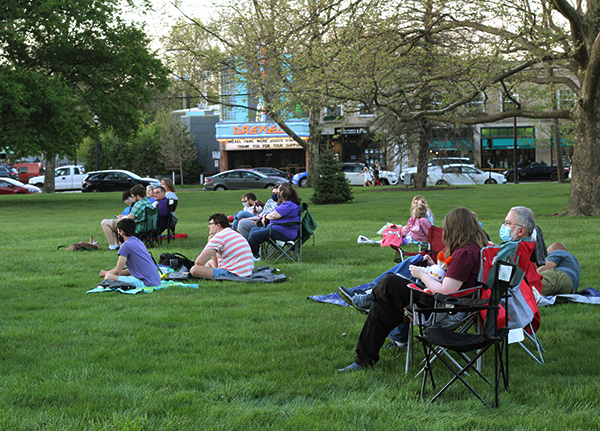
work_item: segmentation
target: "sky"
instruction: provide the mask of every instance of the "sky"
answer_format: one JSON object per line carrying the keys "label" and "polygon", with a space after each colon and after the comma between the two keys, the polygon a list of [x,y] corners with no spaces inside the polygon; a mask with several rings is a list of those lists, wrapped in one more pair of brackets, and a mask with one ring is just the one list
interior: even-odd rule
{"label": "sky", "polygon": [[182,12],[191,17],[197,17],[202,18],[208,16],[213,8],[212,4],[212,0],[176,0],[180,5],[181,12],[172,4],[174,0],[150,0],[154,8],[154,12],[144,16],[134,12],[126,14],[129,19],[137,21],[146,21],[146,32],[153,40],[151,48],[156,50],[160,48],[159,38],[165,35],[178,19],[183,17]]}

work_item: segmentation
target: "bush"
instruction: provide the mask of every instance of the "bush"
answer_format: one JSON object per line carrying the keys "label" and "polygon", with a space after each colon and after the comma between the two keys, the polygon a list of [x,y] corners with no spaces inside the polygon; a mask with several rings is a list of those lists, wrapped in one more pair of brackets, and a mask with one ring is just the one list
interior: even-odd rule
{"label": "bush", "polygon": [[335,204],[348,202],[354,199],[348,180],[342,170],[341,165],[332,152],[325,152],[319,159],[319,175],[314,181],[314,193],[310,200],[316,205],[326,204]]}

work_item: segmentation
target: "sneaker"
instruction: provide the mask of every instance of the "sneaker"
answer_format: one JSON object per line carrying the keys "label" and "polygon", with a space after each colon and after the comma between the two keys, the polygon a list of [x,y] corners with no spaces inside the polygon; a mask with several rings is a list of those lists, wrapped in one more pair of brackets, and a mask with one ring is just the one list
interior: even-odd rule
{"label": "sneaker", "polygon": [[119,245],[109,245],[108,249],[111,250],[117,250],[119,249]]}
{"label": "sneaker", "polygon": [[387,349],[401,349],[407,346],[408,343],[406,342],[402,342],[393,340],[384,347]]}
{"label": "sneaker", "polygon": [[338,286],[338,294],[340,295],[341,299],[351,306],[353,306],[352,299],[352,298],[355,294],[355,293],[342,286]]}
{"label": "sneaker", "polygon": [[350,372],[362,370],[366,367],[364,367],[360,365],[355,362],[354,362],[348,366],[337,370],[338,374],[340,372]]}
{"label": "sneaker", "polygon": [[364,312],[368,312],[373,302],[371,292],[367,293],[354,295],[351,300],[352,300],[352,305],[356,308]]}
{"label": "sneaker", "polygon": [[258,262],[262,259],[259,257],[254,257],[253,255],[253,260],[254,262]]}

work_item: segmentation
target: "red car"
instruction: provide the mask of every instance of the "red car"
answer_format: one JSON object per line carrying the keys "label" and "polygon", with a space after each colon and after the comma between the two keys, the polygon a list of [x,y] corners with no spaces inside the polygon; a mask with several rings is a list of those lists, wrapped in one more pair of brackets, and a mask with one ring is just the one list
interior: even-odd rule
{"label": "red car", "polygon": [[41,193],[41,190],[37,187],[19,182],[19,181],[9,178],[5,178],[1,177],[0,180],[0,195],[5,194],[22,194]]}

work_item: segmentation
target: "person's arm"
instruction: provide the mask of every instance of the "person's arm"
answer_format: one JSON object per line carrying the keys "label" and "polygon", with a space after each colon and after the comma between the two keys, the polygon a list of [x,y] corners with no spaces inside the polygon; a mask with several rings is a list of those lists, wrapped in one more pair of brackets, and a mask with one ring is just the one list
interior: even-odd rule
{"label": "person's arm", "polygon": [[205,248],[198,257],[195,262],[195,266],[203,266],[215,255],[217,250],[210,248]]}
{"label": "person's arm", "polygon": [[445,277],[441,283],[434,279],[428,274],[427,269],[422,267],[411,265],[409,268],[413,277],[420,279],[424,283],[428,290],[434,293],[440,292],[441,293],[449,293],[457,291],[461,288],[463,282],[449,277]]}
{"label": "person's arm", "polygon": [[108,280],[118,280],[118,277],[121,275],[125,276],[130,275],[129,271],[122,269],[126,266],[127,257],[120,255],[119,256],[116,267],[109,271],[103,270],[100,271],[100,277],[103,277]]}
{"label": "person's arm", "polygon": [[557,264],[551,261],[547,260],[546,260],[544,265],[539,267],[537,270],[538,273],[540,273],[544,271],[552,269],[557,267]]}
{"label": "person's arm", "polygon": [[265,217],[266,219],[270,220],[274,220],[278,219],[282,217],[276,210],[271,211],[273,212],[268,213]]}

